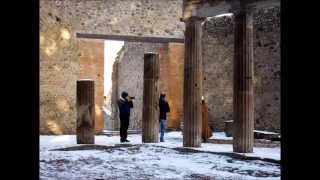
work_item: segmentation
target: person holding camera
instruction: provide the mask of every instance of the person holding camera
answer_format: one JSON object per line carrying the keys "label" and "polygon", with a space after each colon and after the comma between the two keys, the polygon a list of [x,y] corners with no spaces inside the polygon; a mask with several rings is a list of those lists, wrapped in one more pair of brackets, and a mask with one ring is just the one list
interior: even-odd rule
{"label": "person holding camera", "polygon": [[121,143],[125,142],[129,142],[131,141],[127,140],[127,131],[129,126],[130,114],[130,109],[134,107],[133,106],[132,99],[134,99],[134,97],[130,97],[127,92],[126,93],[125,91],[121,93],[121,96],[118,102],[119,111],[120,121],[120,137],[121,137],[120,141]]}

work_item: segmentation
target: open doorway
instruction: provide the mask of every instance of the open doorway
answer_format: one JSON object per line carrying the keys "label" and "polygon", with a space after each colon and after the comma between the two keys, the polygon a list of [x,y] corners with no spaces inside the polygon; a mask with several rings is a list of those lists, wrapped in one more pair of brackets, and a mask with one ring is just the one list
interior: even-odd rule
{"label": "open doorway", "polygon": [[131,95],[136,97],[130,118],[129,132],[138,133],[141,131],[143,92],[143,55],[147,52],[155,52],[159,54],[160,62],[160,78],[159,82],[161,92],[166,93],[172,110],[169,116],[168,125],[168,129],[180,129],[180,122],[182,121],[183,69],[184,50],[183,39],[152,37],[119,36],[105,35],[76,34],[80,42],[80,78],[91,79],[95,80],[95,99],[96,109],[95,128],[97,133],[117,133],[120,125],[118,115],[117,101],[122,91],[127,91]]}
{"label": "open doorway", "polygon": [[102,130],[109,130],[113,129],[114,125],[110,119],[112,109],[111,108],[112,80],[113,64],[115,61],[118,52],[122,47],[124,43],[123,41],[116,41],[96,39],[79,39],[79,45],[80,57],[79,64],[80,68],[79,75],[79,79],[91,79],[95,81],[95,127],[96,133],[104,132]]}
{"label": "open doorway", "polygon": [[106,40],[104,42],[104,78],[104,103],[103,107],[104,117],[104,130],[113,131],[111,130],[116,130],[118,126],[117,119],[116,114],[117,116],[116,110],[113,104],[116,103],[116,98],[118,98],[117,87],[117,68],[114,63],[115,63],[116,59],[119,58],[119,53],[123,47],[124,45],[124,41]]}

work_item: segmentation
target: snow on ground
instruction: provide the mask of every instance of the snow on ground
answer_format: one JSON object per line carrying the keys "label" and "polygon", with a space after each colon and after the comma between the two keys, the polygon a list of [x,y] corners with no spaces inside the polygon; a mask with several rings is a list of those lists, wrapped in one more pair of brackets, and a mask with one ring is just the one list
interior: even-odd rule
{"label": "snow on ground", "polygon": [[[40,136],[40,179],[66,179],[70,180],[77,179],[154,179],[199,179],[203,178],[226,179],[280,179],[280,168],[279,164],[256,160],[247,161],[234,159],[230,157],[221,155],[206,153],[189,153],[181,152],[172,148],[182,147],[182,136],[181,132],[171,132],[165,134],[165,142],[161,143],[156,143],[142,144],[141,139],[141,135],[135,134],[128,137],[131,142],[127,144],[132,146],[126,147],[121,147],[105,150],[96,150],[92,149],[88,150],[58,151],[54,149],[76,146],[82,146],[76,144],[76,135],[49,136]],[[245,155],[266,157],[280,159],[280,148],[254,148],[254,153]],[[202,143],[201,148],[192,148],[198,150],[216,152],[232,152],[232,145],[226,144],[218,144]],[[95,136],[95,145],[113,146],[119,144],[119,136],[110,136]]]}
{"label": "snow on ground", "polygon": [[268,131],[254,130],[254,132],[266,134],[271,134],[278,135],[278,133]]}
{"label": "snow on ground", "polygon": [[[267,148],[257,147],[252,150],[254,151],[253,153],[249,153],[241,154],[247,156],[252,156],[264,158],[268,158],[278,160],[280,160],[280,156],[281,152],[279,147],[277,148]],[[200,148],[195,148],[197,149],[215,152],[233,152],[233,149],[232,144],[218,144],[206,143],[202,143],[202,147]],[[231,140],[234,138],[230,137],[226,137],[225,132],[213,132],[213,136],[208,139],[227,140]],[[266,132],[268,131],[264,131],[262,132]],[[267,133],[271,133],[273,132],[269,132]],[[261,132],[263,131],[258,131]]]}

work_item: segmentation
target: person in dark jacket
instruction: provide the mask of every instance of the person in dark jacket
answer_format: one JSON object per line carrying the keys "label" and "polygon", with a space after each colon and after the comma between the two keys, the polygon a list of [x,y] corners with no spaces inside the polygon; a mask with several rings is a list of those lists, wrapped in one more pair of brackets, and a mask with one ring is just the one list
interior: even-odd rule
{"label": "person in dark jacket", "polygon": [[121,136],[120,142],[129,142],[129,140],[127,140],[127,131],[129,126],[130,114],[130,109],[133,108],[133,104],[131,99],[127,92],[122,92],[121,96],[118,102],[119,111],[120,121],[120,138]]}
{"label": "person in dark jacket", "polygon": [[169,111],[170,113],[170,108],[168,103],[165,99],[165,94],[162,93],[160,96],[159,103],[160,115],[159,113],[160,118],[159,116],[160,128],[160,142],[164,142],[164,134],[166,127],[166,119],[167,119],[166,115]]}

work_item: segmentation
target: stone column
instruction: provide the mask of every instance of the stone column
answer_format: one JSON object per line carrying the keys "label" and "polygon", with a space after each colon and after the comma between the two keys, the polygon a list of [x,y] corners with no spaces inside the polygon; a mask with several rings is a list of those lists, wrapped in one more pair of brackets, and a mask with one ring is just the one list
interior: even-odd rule
{"label": "stone column", "polygon": [[94,81],[92,80],[78,80],[77,83],[77,97],[76,101],[77,115],[77,144],[94,144],[95,126],[95,112],[94,91]]}
{"label": "stone column", "polygon": [[186,26],[185,35],[185,43],[184,82],[184,92],[183,109],[184,113],[183,128],[183,147],[201,147],[201,138],[202,118],[201,103],[202,81],[202,63],[201,38],[202,30],[201,23],[203,19],[192,17],[184,21]]}
{"label": "stone column", "polygon": [[145,53],[144,56],[144,81],[143,100],[143,104],[142,127],[142,143],[157,143],[159,140],[159,88],[158,84],[159,76],[159,55],[154,53]]}
{"label": "stone column", "polygon": [[234,34],[235,38],[234,51],[235,55],[234,56],[234,96],[233,101],[234,115],[233,152],[248,153],[253,152],[254,136],[253,138],[254,122],[254,115],[253,92],[253,21],[252,12],[247,10],[242,9],[234,13]]}

